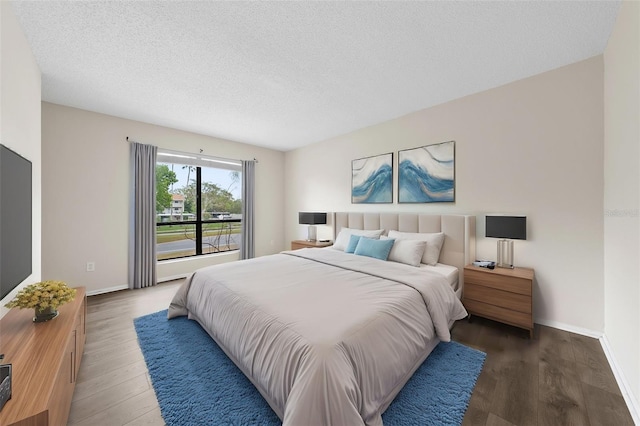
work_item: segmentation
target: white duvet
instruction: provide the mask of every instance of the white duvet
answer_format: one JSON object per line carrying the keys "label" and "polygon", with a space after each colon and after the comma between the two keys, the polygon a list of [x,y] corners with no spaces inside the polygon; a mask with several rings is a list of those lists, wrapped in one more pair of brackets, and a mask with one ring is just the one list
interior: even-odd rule
{"label": "white duvet", "polygon": [[464,318],[467,313],[445,278],[436,273],[387,262],[328,249],[304,249],[200,269],[179,290],[169,308],[169,317],[187,315],[201,324],[258,389],[285,425],[382,425],[381,414],[434,346],[435,340],[450,341],[449,327],[454,320]]}

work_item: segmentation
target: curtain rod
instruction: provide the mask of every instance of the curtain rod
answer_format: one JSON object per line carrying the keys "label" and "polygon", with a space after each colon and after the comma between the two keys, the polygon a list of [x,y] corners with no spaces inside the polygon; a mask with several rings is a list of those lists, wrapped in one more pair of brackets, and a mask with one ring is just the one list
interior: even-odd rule
{"label": "curtain rod", "polygon": [[[135,141],[131,140],[130,140],[128,136],[126,136],[126,141],[132,143],[136,143]],[[259,163],[259,160],[254,157],[253,160],[246,160],[249,161],[254,161],[255,163]],[[204,151],[203,149],[199,149],[200,153],[202,154]]]}

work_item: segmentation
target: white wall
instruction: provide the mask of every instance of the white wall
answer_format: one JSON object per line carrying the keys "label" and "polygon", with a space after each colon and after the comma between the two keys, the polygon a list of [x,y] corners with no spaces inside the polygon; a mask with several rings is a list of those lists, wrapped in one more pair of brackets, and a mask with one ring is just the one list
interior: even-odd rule
{"label": "white wall", "polygon": [[[515,260],[517,265],[535,268],[534,318],[536,322],[592,334],[604,332],[603,245],[603,57],[598,56],[591,59],[421,111],[316,144],[286,153],[286,240],[304,237],[305,228],[297,224],[297,212],[306,210],[329,211],[397,211],[478,214],[477,257],[496,260],[496,240],[484,238],[484,213],[515,213],[528,215],[528,240],[515,242]],[[351,160],[451,140],[456,140],[456,203],[355,205],[350,203]],[[319,230],[319,238],[330,237],[328,226]]]}
{"label": "white wall", "polygon": [[41,280],[41,275],[41,114],[40,109],[41,87],[41,74],[33,55],[31,49],[13,12],[10,2],[2,1],[0,5],[0,43],[1,47],[0,74],[0,142],[32,162],[32,274],[10,293],[0,301],[0,318],[9,311],[3,305],[11,300],[20,288]]}
{"label": "white wall", "polygon": [[605,335],[614,359],[625,380],[630,399],[635,405],[636,417],[640,414],[640,165],[640,2],[623,2],[613,31],[604,54],[605,77],[604,82],[604,115],[605,119],[604,160],[604,205],[605,211],[604,222]]}
{"label": "white wall", "polygon": [[[42,276],[48,279],[61,279],[75,286],[86,286],[89,294],[127,287],[128,278],[128,217],[130,192],[129,173],[129,145],[126,136],[137,142],[156,145],[161,148],[197,153],[202,149],[204,154],[226,158],[242,160],[257,158],[259,162],[256,166],[256,256],[278,252],[284,247],[283,212],[284,152],[248,145],[43,102],[42,106],[43,204],[43,249]],[[190,260],[162,262],[158,265],[158,279],[187,274],[199,267],[238,259],[238,252],[228,255],[213,255]],[[86,272],[87,261],[95,262],[95,272]]]}

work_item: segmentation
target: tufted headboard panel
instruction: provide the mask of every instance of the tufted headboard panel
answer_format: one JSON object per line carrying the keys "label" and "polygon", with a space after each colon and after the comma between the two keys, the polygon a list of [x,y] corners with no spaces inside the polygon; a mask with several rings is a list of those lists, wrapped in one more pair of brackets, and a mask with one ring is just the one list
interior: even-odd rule
{"label": "tufted headboard panel", "polygon": [[403,232],[425,233],[444,232],[445,238],[438,262],[457,267],[459,271],[459,287],[464,288],[464,277],[463,268],[475,260],[476,241],[475,216],[465,215],[436,215],[416,213],[369,213],[347,212],[335,212],[333,216],[334,239],[343,227],[368,230],[384,229],[385,236],[391,229]]}

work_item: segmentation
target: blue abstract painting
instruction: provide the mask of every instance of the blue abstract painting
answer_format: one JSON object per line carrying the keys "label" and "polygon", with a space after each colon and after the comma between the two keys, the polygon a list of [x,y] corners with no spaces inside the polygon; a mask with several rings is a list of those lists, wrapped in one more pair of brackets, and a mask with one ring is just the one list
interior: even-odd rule
{"label": "blue abstract painting", "polygon": [[455,202],[455,141],[450,141],[407,150],[399,151],[398,190],[398,203]]}
{"label": "blue abstract painting", "polygon": [[359,159],[352,161],[352,203],[393,203],[393,153],[389,153],[376,156]]}

